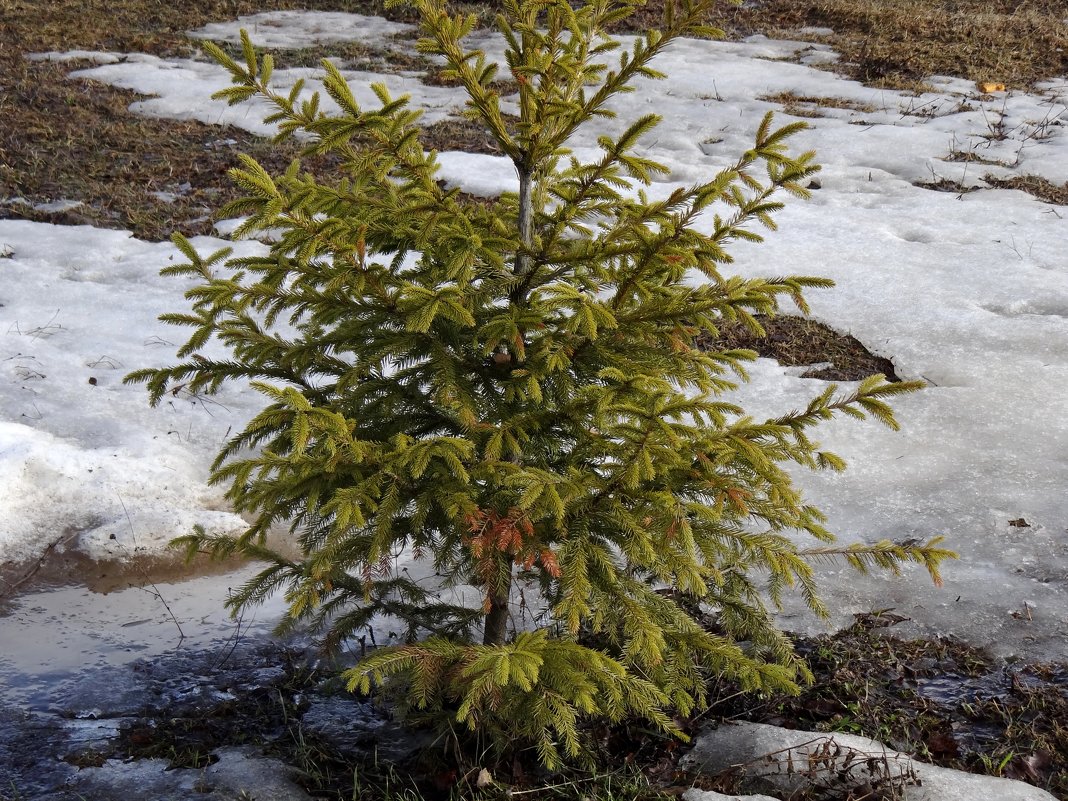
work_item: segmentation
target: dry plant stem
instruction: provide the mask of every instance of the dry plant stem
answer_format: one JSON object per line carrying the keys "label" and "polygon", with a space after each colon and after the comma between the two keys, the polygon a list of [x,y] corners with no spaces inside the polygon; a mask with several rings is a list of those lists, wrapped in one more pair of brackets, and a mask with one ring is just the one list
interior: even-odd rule
{"label": "dry plant stem", "polygon": [[[179,640],[176,647],[180,647],[186,636],[179,621],[157,585],[148,575],[141,566],[137,565],[137,569],[141,574],[142,578],[145,583],[141,588],[158,599],[177,628],[179,635]],[[135,531],[132,523],[132,519],[122,498],[118,496],[119,500],[124,512],[131,532],[131,536],[136,537]],[[151,588],[151,590],[145,589],[146,586]]]}
{"label": "dry plant stem", "polygon": [[[747,762],[733,765],[725,772],[756,778],[772,775],[780,775],[785,767],[785,775],[802,777],[808,785],[796,792],[808,799],[810,791],[832,792],[837,797],[861,800],[867,798],[904,799],[904,787],[919,786],[920,780],[909,756],[887,752],[868,752],[840,746],[830,734],[757,756]],[[859,796],[854,794],[859,791],[865,794]]]}

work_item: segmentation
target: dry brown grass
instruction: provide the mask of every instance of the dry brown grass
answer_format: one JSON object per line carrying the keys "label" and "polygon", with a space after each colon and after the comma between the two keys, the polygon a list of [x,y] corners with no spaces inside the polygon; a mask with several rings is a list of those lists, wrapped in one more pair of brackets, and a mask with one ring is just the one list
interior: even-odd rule
{"label": "dry brown grass", "polygon": [[[0,162],[0,199],[20,197],[35,203],[64,199],[80,201],[83,206],[61,213],[38,212],[23,204],[0,203],[0,215],[69,224],[88,224],[127,228],[146,239],[164,239],[176,230],[189,235],[211,231],[211,213],[237,194],[225,175],[239,152],[248,153],[272,170],[281,170],[299,153],[296,145],[277,146],[240,130],[192,122],[145,119],[126,110],[138,95],[90,81],[68,79],[67,74],[79,65],[26,60],[27,53],[74,49],[147,52],[163,56],[190,56],[200,46],[184,34],[210,22],[234,20],[240,15],[293,7],[380,13],[393,18],[410,18],[411,11],[384,9],[380,0],[194,0],[166,3],[155,0],[53,0],[47,4],[7,0],[0,18]],[[357,68],[420,69],[427,63],[387,44],[381,52],[357,45],[282,51],[278,56],[288,65],[315,64],[328,55],[352,61]],[[472,134],[450,141],[445,130],[437,130],[435,147],[462,147]],[[152,193],[169,192],[179,195],[173,203],[162,203]],[[326,166],[312,159],[306,166],[314,172]]]}
{"label": "dry brown grass", "polygon": [[[25,60],[25,53],[74,49],[150,52],[161,55],[190,55],[197,47],[184,36],[187,30],[271,7],[282,8],[308,4],[289,0],[187,0],[169,4],[154,0],[50,0],[49,4],[8,0],[0,20],[0,60],[5,110],[0,116],[0,197],[22,197],[36,203],[60,199],[81,200],[82,207],[59,214],[35,212],[22,205],[0,205],[0,216],[16,216],[53,222],[124,227],[147,239],[162,239],[176,230],[189,234],[208,232],[210,211],[235,195],[224,173],[236,163],[236,152],[246,152],[276,167],[285,165],[296,154],[296,148],[270,148],[265,141],[237,130],[184,121],[149,120],[126,110],[137,95],[89,81],[69,80],[66,75],[78,65]],[[151,192],[173,192],[186,182],[190,187],[172,204],[161,203]]]}
{"label": "dry brown grass", "polygon": [[991,166],[1001,166],[1005,167],[1010,166],[1006,161],[998,159],[992,159],[981,155],[973,151],[966,151],[954,150],[943,159],[949,162],[970,163],[974,163]]}
{"label": "dry brown grass", "polygon": [[44,3],[31,0],[4,0],[4,12],[0,19],[0,52],[9,58],[16,52],[33,52],[54,49],[97,49],[148,52],[164,55],[187,54],[196,48],[185,36],[186,31],[214,22],[233,21],[239,16],[274,10],[298,9],[342,11],[377,14],[402,21],[414,21],[413,12],[403,7],[385,9],[383,0],[169,0],[48,0]]}
{"label": "dry brown grass", "polygon": [[1068,206],[1068,182],[1058,185],[1040,176],[1032,175],[1015,176],[1008,178],[999,178],[988,174],[983,180],[990,186],[995,188],[1014,189],[1023,191],[1044,202],[1057,205]]}
{"label": "dry brown grass", "polygon": [[465,118],[449,118],[427,126],[424,130],[422,140],[425,148],[440,151],[459,151],[495,155],[502,155],[502,151],[496,141],[485,127]]}
{"label": "dry brown grass", "polygon": [[[59,214],[35,212],[23,205],[0,205],[0,214],[68,224],[89,224],[127,228],[146,239],[164,239],[174,231],[195,234],[211,231],[210,213],[237,194],[226,175],[240,151],[250,154],[270,169],[281,170],[299,153],[295,145],[278,146],[234,128],[221,128],[192,121],[171,121],[142,118],[125,110],[137,95],[90,81],[66,80],[69,65],[27,64],[24,72],[15,74],[17,100],[28,103],[15,126],[10,120],[0,120],[0,197],[23,197],[35,202],[63,199],[82,201],[83,206]],[[161,202],[153,192],[168,192],[178,196],[172,203]],[[307,162],[310,169],[322,168],[323,160]]]}
{"label": "dry brown grass", "polygon": [[[1068,206],[1068,183],[1056,184],[1043,177],[1035,175],[1020,175],[1008,177],[1001,177],[988,173],[981,180],[989,187],[1022,191],[1042,202],[1055,205]],[[954,193],[960,195],[977,191],[982,187],[975,185],[966,185],[961,181],[943,177],[924,182],[916,182],[915,185],[930,190]],[[955,152],[945,160],[990,165],[1007,166],[1002,162],[986,159],[970,153]]]}
{"label": "dry brown grass", "polygon": [[[415,70],[426,69],[428,62],[420,56],[397,50],[375,48],[361,42],[349,41],[299,48],[270,48],[275,69],[318,67],[324,58],[328,58],[344,64],[347,68],[374,71],[411,69]],[[232,42],[220,43],[222,49],[237,60],[244,61],[241,45]]]}
{"label": "dry brown grass", "polygon": [[[1068,27],[1064,22],[1066,11],[1064,0],[766,0],[736,8],[726,3],[722,11],[722,25],[733,35],[755,33],[822,41],[832,45],[841,55],[841,63],[833,68],[845,71],[853,77],[871,85],[910,90],[933,74],[955,75],[978,81],[997,81],[1016,88],[1028,87],[1035,82],[1068,72]],[[804,27],[828,27],[834,31],[829,37],[798,33]]]}

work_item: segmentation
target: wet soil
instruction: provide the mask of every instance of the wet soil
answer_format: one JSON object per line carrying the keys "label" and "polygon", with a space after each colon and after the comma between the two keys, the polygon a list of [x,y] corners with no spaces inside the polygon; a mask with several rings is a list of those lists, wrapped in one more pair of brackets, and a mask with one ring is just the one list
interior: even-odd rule
{"label": "wet soil", "polygon": [[[104,801],[122,797],[184,798],[191,787],[200,799],[263,797],[265,774],[272,784],[290,784],[289,796],[300,799],[299,784],[319,794],[333,782],[328,765],[315,766],[318,756],[328,748],[335,761],[349,765],[380,760],[401,765],[426,742],[420,735],[404,729],[379,708],[343,694],[307,643],[253,639],[207,650],[181,650],[116,668],[88,670],[54,686],[45,709],[31,710],[0,701],[0,774],[19,799]],[[224,782],[212,768],[225,760],[239,765]]]}
{"label": "wet soil", "polygon": [[[385,797],[374,789],[408,784],[424,799],[469,795],[470,768],[479,758],[455,738],[405,727],[382,708],[346,692],[336,674],[360,657],[352,652],[326,661],[308,637],[281,641],[266,634],[277,608],[259,623],[212,620],[205,610],[221,607],[225,589],[255,569],[247,566],[240,573],[154,586],[159,598],[135,586],[105,595],[77,587],[36,588],[18,597],[0,623],[0,799],[97,800],[151,796],[159,801],[195,797],[210,801],[250,796],[278,799]],[[742,698],[733,686],[712,686],[713,708],[688,724],[695,730],[713,720],[744,719],[792,728],[859,733],[942,766],[1020,779],[1068,799],[1068,665],[1009,665],[952,640],[897,640],[888,633],[898,618],[890,611],[858,616],[855,626],[838,634],[796,640],[816,676],[814,684],[797,697]],[[606,729],[594,726],[587,733],[609,772],[627,765],[647,783],[643,797],[658,797],[694,780],[676,767],[684,747],[635,724]],[[494,773],[514,789],[533,790],[558,783],[521,758]],[[76,625],[84,629],[81,643],[67,642]],[[66,606],[74,618],[60,621],[57,608]],[[43,641],[29,642],[30,631],[44,632]],[[171,613],[154,608],[167,598]],[[79,594],[96,602],[78,607]]]}

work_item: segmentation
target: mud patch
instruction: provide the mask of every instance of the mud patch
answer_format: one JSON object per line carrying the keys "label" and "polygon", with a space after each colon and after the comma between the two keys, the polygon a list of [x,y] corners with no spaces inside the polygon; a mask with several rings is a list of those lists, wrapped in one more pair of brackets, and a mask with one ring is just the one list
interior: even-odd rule
{"label": "mud patch", "polygon": [[12,604],[20,593],[77,585],[85,587],[89,592],[105,594],[128,589],[183,581],[202,576],[216,576],[233,572],[244,563],[237,560],[220,561],[203,558],[187,561],[176,554],[159,554],[131,559],[95,560],[80,552],[49,547],[39,560],[29,563],[5,563],[0,566],[0,617],[10,610]]}

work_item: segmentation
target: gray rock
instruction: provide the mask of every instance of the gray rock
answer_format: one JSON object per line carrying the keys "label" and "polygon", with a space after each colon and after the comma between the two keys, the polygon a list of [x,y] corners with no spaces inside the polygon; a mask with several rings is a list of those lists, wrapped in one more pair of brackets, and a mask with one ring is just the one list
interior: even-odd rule
{"label": "gray rock", "polygon": [[768,795],[748,795],[744,796],[726,795],[713,791],[708,791],[691,788],[681,795],[685,801],[781,801]]}
{"label": "gray rock", "polygon": [[141,798],[157,801],[188,801],[195,798],[204,801],[312,801],[311,797],[290,779],[290,769],[278,760],[260,755],[256,749],[244,747],[228,747],[215,750],[218,761],[204,769],[169,769],[168,760],[150,759],[127,762],[112,759],[99,768],[83,768],[68,781],[66,790],[74,796],[58,794],[54,798],[78,798],[87,801],[110,801]]}
{"label": "gray rock", "polygon": [[238,798],[253,798],[259,801],[311,801],[311,797],[290,778],[292,770],[278,760],[264,757],[252,748],[229,747],[217,749],[214,753],[219,756],[219,761],[205,769],[204,783],[212,787],[213,796],[221,799]]}
{"label": "gray rock", "polygon": [[404,764],[433,741],[434,735],[429,732],[406,728],[377,711],[371,702],[333,696],[313,699],[301,720],[302,729],[328,742],[331,748],[346,756],[357,759],[373,756],[387,763]]}
{"label": "gray rock", "polygon": [[200,770],[168,770],[169,762],[163,759],[147,759],[130,762],[109,760],[99,767],[87,767],[80,770],[66,782],[66,796],[93,801],[109,801],[122,798],[150,798],[156,801],[180,801],[184,798],[198,797]]}
{"label": "gray rock", "polygon": [[[1019,781],[971,774],[923,763],[871,739],[840,733],[819,733],[790,730],[764,724],[744,723],[723,724],[698,736],[692,750],[680,760],[681,767],[711,775],[731,769],[741,771],[743,789],[787,795],[810,786],[858,790],[891,783],[902,801],[1054,801],[1055,797],[1040,789]],[[695,790],[687,794],[688,801],[719,801],[723,796],[706,796]]]}

